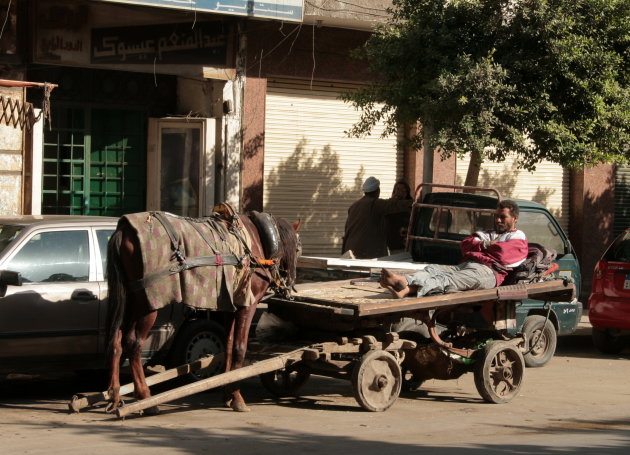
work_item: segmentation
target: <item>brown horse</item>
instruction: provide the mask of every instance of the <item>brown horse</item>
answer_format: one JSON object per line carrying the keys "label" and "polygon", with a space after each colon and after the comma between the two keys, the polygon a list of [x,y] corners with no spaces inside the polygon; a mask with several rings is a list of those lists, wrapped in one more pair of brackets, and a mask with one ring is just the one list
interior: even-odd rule
{"label": "brown horse", "polygon": [[[223,319],[227,335],[225,359],[226,371],[242,367],[245,358],[249,329],[258,303],[271,287],[276,292],[287,292],[295,283],[297,259],[300,253],[300,244],[297,232],[300,222],[292,223],[253,211],[252,216],[238,215],[231,210],[220,216],[194,220],[170,216],[179,223],[198,223],[195,228],[215,256],[187,257],[194,255],[183,241],[195,236],[189,233],[186,239],[178,237],[168,219],[151,227],[154,240],[167,231],[173,251],[169,261],[161,266],[164,271],[148,276],[145,271],[148,267],[142,252],[146,241],[129,221],[136,215],[146,217],[147,221],[164,220],[166,214],[159,212],[129,215],[122,218],[108,245],[109,327],[109,354],[110,380],[108,389],[111,411],[119,406],[120,398],[120,363],[123,353],[129,360],[137,399],[145,399],[151,395],[146,383],[141,358],[142,345],[155,321],[159,305],[151,288],[176,280],[191,268],[201,265],[207,271],[214,266],[202,261],[220,256],[222,270],[230,269],[231,275],[225,274],[220,289],[207,289],[213,284],[204,284],[203,291],[223,299],[230,284],[247,292],[249,306],[232,306]],[[242,255],[220,254],[207,238],[217,234],[203,234],[198,226],[207,222],[213,223],[221,238],[240,244]],[[236,411],[249,411],[238,387],[238,383],[225,388],[225,404]],[[226,265],[225,257],[238,257],[237,265]],[[265,215],[272,222],[261,226],[260,215]],[[157,407],[144,412],[158,413]],[[218,270],[215,260],[214,271]],[[213,283],[211,279],[203,283]]]}

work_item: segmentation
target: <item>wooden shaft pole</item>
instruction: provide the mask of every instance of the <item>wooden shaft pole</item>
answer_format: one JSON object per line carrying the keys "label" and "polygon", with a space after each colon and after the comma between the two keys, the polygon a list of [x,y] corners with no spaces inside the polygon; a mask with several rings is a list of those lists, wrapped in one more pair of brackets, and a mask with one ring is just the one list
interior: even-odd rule
{"label": "wooden shaft pole", "polygon": [[[188,374],[195,371],[215,365],[224,360],[225,354],[221,353],[215,356],[209,355],[199,359],[194,362],[176,367],[154,375],[148,376],[146,379],[147,386],[151,386],[160,383]],[[75,395],[68,404],[70,412],[78,412],[82,409],[91,406],[100,402],[109,400],[110,397],[108,391],[101,392]],[[132,393],[135,389],[133,382],[124,385],[120,387],[120,396]]]}
{"label": "wooden shaft pole", "polygon": [[173,389],[151,397],[124,406],[116,410],[116,414],[119,418],[123,418],[129,414],[180,398],[198,393],[203,391],[233,383],[251,377],[276,370],[283,369],[290,360],[301,360],[303,350],[300,349],[247,366],[195,382],[184,386]]}

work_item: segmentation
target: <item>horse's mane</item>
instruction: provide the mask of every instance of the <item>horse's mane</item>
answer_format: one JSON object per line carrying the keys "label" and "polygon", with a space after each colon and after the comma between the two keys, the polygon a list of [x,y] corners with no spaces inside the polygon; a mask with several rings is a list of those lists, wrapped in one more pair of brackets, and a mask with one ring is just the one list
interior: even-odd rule
{"label": "horse's mane", "polygon": [[296,276],[296,271],[298,256],[298,235],[290,222],[282,218],[276,218],[276,221],[280,238],[280,243],[282,251],[282,268],[287,272],[287,286],[291,287],[295,284]]}

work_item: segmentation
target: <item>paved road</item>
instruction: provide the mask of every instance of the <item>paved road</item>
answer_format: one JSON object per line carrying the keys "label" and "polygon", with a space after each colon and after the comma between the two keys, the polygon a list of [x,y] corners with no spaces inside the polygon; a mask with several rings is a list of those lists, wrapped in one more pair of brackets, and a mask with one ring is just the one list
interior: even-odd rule
{"label": "paved road", "polygon": [[255,379],[245,381],[243,388],[253,412],[241,414],[221,408],[219,394],[208,392],[163,406],[160,416],[127,418],[123,422],[103,413],[102,408],[73,415],[66,413],[66,404],[72,393],[100,388],[94,379],[60,378],[35,381],[17,380],[0,382],[0,454],[132,454],[149,452],[153,454],[262,454],[293,453],[324,454],[446,454],[485,455],[498,453],[529,454],[576,452],[582,454],[627,454],[630,446],[630,349],[615,357],[600,355],[591,345],[587,326],[575,335],[561,339],[556,357],[544,368],[527,370],[520,396],[507,405],[496,405],[483,402],[476,391],[471,374],[449,381],[427,381],[420,393],[404,394],[389,411],[380,414],[362,411],[354,401],[349,382],[315,377],[305,386],[303,398],[273,401]]}

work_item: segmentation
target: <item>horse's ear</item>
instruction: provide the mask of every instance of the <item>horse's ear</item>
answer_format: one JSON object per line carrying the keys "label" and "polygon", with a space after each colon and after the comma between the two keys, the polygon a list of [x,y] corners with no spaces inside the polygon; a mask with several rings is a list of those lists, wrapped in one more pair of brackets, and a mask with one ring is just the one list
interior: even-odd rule
{"label": "horse's ear", "polygon": [[294,231],[298,232],[301,225],[301,219],[298,219],[298,221],[292,223],[292,228],[293,226]]}

